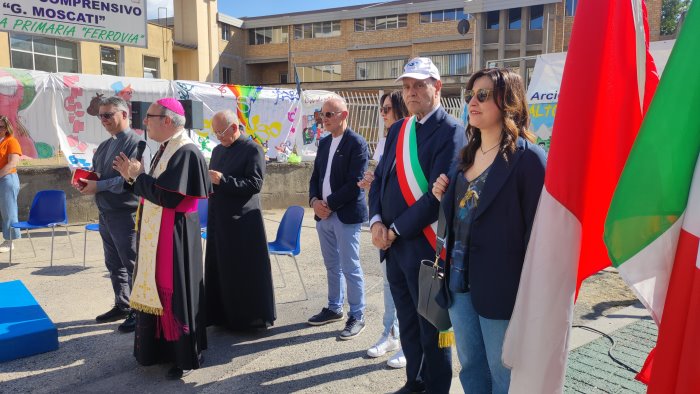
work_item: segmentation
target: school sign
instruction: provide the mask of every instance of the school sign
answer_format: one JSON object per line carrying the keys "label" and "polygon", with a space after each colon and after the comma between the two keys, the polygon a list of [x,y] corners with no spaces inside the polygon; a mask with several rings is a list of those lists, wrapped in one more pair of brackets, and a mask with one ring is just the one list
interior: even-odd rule
{"label": "school sign", "polygon": [[111,0],[107,1],[95,0],[15,0],[13,1],[2,1],[0,7],[0,30],[24,34],[31,34],[63,39],[69,39],[91,41],[119,45],[142,47],[147,47],[147,41],[146,0]]}

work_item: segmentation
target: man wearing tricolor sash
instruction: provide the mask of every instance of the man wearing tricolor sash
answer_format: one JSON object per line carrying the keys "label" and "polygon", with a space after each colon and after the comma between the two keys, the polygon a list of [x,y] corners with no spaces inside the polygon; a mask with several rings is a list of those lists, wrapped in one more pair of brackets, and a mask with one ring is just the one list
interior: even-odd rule
{"label": "man wearing tricolor sash", "polygon": [[148,137],[161,144],[147,173],[139,162],[121,153],[115,158],[114,166],[141,200],[137,213],[137,259],[130,302],[131,309],[137,311],[134,355],[141,365],[150,365],[162,362],[173,362],[174,366],[168,371],[167,378],[178,379],[201,366],[201,353],[207,346],[206,328],[204,313],[204,288],[199,216],[197,210],[197,201],[213,193],[205,160],[184,129],[185,111],[177,99],[165,98],[152,104],[145,115],[144,123],[148,128]]}
{"label": "man wearing tricolor sash", "polygon": [[438,216],[439,203],[430,192],[429,187],[441,173],[449,169],[455,150],[455,143],[464,129],[440,105],[440,92],[442,85],[438,70],[429,58],[416,58],[409,61],[404,68],[404,72],[397,80],[403,83],[403,97],[407,107],[412,116],[394,124],[388,133],[382,158],[375,172],[375,177],[370,190],[370,222],[373,244],[381,250],[380,258],[386,261],[387,276],[397,311],[401,335],[401,342],[406,358],[407,383],[399,392],[415,392],[448,393],[452,376],[451,350],[438,348],[438,330],[417,313],[418,293],[418,277],[421,259],[433,260],[435,256],[435,226]]}

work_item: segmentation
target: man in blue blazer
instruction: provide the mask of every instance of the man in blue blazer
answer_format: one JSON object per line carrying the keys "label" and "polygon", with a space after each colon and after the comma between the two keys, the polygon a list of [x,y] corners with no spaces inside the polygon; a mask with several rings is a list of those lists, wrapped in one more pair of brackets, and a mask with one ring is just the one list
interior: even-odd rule
{"label": "man in blue blazer", "polygon": [[328,286],[328,307],[324,307],[319,314],[315,315],[308,320],[309,325],[322,325],[343,319],[344,290],[347,286],[347,297],[350,308],[345,326],[339,337],[344,340],[351,339],[360,334],[365,328],[364,314],[365,306],[364,279],[360,263],[359,250],[361,226],[368,218],[365,193],[357,184],[367,168],[369,159],[367,144],[363,137],[351,130],[347,124],[348,112],[346,102],[336,95],[323,104],[321,115],[324,127],[331,134],[320,140],[309,187],[310,206],[314,209],[316,224],[327,274]]}
{"label": "man in blue blazer", "polygon": [[[375,172],[375,177],[370,189],[370,200],[371,228],[373,244],[381,250],[380,258],[386,261],[387,275],[397,312],[401,334],[400,338],[407,362],[407,383],[399,392],[416,392],[447,393],[452,382],[451,350],[438,348],[438,330],[417,313],[418,295],[418,276],[421,259],[434,260],[435,252],[423,230],[432,223],[437,221],[439,204],[428,188],[413,195],[407,199],[402,189],[406,190],[406,169],[420,169],[427,184],[431,185],[439,175],[449,169],[455,150],[455,143],[462,128],[440,105],[441,80],[438,71],[429,58],[415,58],[407,63],[402,74],[397,80],[401,80],[403,85],[403,97],[408,109],[415,117],[416,123],[415,140],[403,137],[402,128],[404,122],[400,121],[392,126],[388,134],[382,159]],[[413,150],[413,154],[403,155],[401,145],[404,153]]]}

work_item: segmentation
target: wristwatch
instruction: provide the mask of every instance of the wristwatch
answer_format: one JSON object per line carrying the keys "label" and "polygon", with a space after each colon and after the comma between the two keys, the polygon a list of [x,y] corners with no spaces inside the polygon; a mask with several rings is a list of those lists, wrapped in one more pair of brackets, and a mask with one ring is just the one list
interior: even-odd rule
{"label": "wristwatch", "polygon": [[131,177],[128,177],[130,178],[126,179],[127,184],[132,185],[135,183],[135,179]]}
{"label": "wristwatch", "polygon": [[313,206],[316,200],[317,202],[318,198],[314,197],[310,200],[309,206],[312,208],[313,208]]}
{"label": "wristwatch", "polygon": [[392,223],[390,227],[389,226],[389,230],[393,232],[397,238],[399,237],[399,233],[396,228],[395,224]]}

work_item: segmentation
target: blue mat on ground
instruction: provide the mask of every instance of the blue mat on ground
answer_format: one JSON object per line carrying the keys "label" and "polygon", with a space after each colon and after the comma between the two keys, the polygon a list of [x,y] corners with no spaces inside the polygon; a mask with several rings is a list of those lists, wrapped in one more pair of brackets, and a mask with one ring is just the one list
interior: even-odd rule
{"label": "blue mat on ground", "polygon": [[56,327],[20,280],[6,282],[0,282],[0,362],[21,358],[58,349],[58,337]]}

